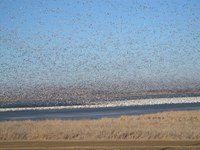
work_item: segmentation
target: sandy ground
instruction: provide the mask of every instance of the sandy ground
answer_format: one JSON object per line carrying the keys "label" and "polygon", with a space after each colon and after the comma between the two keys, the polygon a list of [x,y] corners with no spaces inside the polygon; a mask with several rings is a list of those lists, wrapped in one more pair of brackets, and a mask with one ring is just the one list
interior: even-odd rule
{"label": "sandy ground", "polygon": [[115,148],[122,149],[200,149],[200,111],[178,111],[176,112],[167,112],[152,114],[133,116],[124,116],[117,118],[106,118],[95,120],[53,120],[31,121],[4,121],[0,122],[0,149],[67,149],[117,149]]}

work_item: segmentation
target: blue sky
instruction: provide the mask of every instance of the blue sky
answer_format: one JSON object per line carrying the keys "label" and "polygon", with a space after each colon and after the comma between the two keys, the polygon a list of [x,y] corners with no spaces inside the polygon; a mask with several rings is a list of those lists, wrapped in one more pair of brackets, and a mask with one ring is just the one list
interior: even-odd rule
{"label": "blue sky", "polygon": [[125,83],[130,82],[135,84],[154,83],[160,83],[165,87],[169,87],[173,83],[200,83],[200,0],[194,0],[115,0],[87,0],[83,1],[69,0],[36,0],[32,1],[26,0],[0,0],[0,80],[1,88],[9,86],[13,87],[26,86],[35,86],[43,84],[52,85],[73,85],[81,83]]}

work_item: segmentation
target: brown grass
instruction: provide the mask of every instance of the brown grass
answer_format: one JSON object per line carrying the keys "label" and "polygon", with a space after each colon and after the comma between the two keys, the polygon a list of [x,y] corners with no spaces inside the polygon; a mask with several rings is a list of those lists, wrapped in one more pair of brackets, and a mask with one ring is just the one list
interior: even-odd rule
{"label": "brown grass", "polygon": [[123,116],[119,118],[105,118],[97,120],[54,120],[32,121],[6,121],[0,122],[0,140],[200,140],[200,111],[180,111],[178,112],[168,112],[153,114],[134,116]]}

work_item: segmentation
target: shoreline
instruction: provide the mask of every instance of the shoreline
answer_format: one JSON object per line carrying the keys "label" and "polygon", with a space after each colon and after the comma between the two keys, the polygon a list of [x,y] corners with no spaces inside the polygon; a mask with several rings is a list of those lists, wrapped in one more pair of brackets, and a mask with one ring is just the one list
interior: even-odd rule
{"label": "shoreline", "polygon": [[174,140],[200,140],[200,110],[193,110],[189,111],[178,111],[164,112],[152,114],[139,115],[131,116],[123,116],[116,118],[105,118],[93,120],[88,119],[82,120],[44,120],[36,121],[32,120],[18,121],[0,121],[0,140],[6,141],[17,140],[48,140],[63,140],[67,141],[74,140],[124,140],[163,140],[167,141]]}
{"label": "shoreline", "polygon": [[200,97],[183,97],[179,98],[175,97],[173,98],[162,98],[148,99],[132,100],[116,101],[106,102],[90,105],[83,105],[65,106],[56,106],[38,107],[28,107],[10,108],[0,108],[0,112],[4,112],[21,111],[40,110],[54,110],[71,109],[90,108],[110,108],[117,107],[136,106],[144,106],[153,105],[172,104],[177,104],[196,103],[200,103]]}
{"label": "shoreline", "polygon": [[63,150],[67,149],[74,150],[92,150],[96,149],[107,150],[125,150],[123,149],[132,150],[157,150],[166,149],[189,150],[200,150],[200,110],[192,110],[190,111],[173,111],[150,114],[131,116],[123,116],[116,118],[104,118],[92,120],[88,119],[82,120],[45,120],[35,121],[31,120],[19,121],[0,121],[0,149],[21,150],[25,149],[27,150],[32,149],[36,150],[57,149]]}
{"label": "shoreline", "polygon": [[128,106],[111,107],[95,108],[80,108],[72,109],[42,110],[34,110],[16,111],[0,112],[0,121],[19,120],[19,121],[26,120],[59,120],[57,119],[66,120],[79,120],[90,119],[111,118],[118,118],[118,117],[127,115],[128,116],[134,116],[141,115],[150,114],[173,111],[179,111],[196,110],[200,110],[200,103],[184,103],[180,104],[166,104],[148,105]]}

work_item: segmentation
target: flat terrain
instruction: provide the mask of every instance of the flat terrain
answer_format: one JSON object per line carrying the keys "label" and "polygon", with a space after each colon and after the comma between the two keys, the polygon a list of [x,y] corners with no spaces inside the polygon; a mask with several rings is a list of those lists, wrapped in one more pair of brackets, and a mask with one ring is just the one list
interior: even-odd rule
{"label": "flat terrain", "polygon": [[150,149],[160,150],[171,149],[179,149],[181,150],[196,149],[196,150],[200,148],[200,141],[14,141],[10,142],[0,142],[0,149],[71,149],[75,150],[75,149],[79,150],[84,149],[116,149],[120,150],[125,149],[141,149],[145,150]]}
{"label": "flat terrain", "polygon": [[45,120],[35,121],[31,120],[19,121],[0,121],[0,140],[6,141],[13,140],[78,140],[138,140],[200,140],[200,111],[196,110],[197,111],[176,111],[151,114],[132,116],[124,116],[117,118],[105,118],[93,120]]}
{"label": "flat terrain", "polygon": [[167,112],[134,116],[124,116],[117,118],[106,118],[94,120],[54,120],[28,121],[0,121],[0,149],[72,149],[136,149],[200,149],[200,111],[175,111],[173,112]]}

